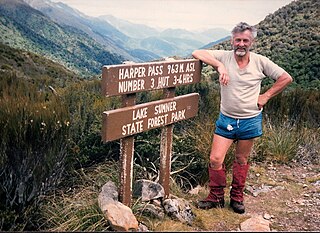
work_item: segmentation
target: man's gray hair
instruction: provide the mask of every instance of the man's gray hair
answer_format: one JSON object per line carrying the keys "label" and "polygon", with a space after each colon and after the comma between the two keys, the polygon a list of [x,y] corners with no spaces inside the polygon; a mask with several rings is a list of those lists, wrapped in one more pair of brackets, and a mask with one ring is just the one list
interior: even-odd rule
{"label": "man's gray hair", "polygon": [[251,32],[252,36],[252,38],[255,38],[257,35],[257,31],[255,27],[251,26],[248,24],[244,22],[241,22],[239,23],[235,26],[231,32],[233,37],[235,33],[244,32],[245,30],[249,30]]}

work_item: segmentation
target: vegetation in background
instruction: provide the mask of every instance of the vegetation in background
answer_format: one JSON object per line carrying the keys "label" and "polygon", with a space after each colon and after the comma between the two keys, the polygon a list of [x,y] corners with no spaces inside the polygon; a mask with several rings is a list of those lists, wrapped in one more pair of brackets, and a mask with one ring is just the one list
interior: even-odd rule
{"label": "vegetation in background", "polygon": [[12,48],[7,45],[0,43],[0,69],[4,72],[14,72],[17,77],[23,77],[29,80],[38,84],[40,89],[50,86],[57,88],[58,87],[64,87],[81,80],[76,74],[61,65],[43,57],[33,53],[17,49]]}

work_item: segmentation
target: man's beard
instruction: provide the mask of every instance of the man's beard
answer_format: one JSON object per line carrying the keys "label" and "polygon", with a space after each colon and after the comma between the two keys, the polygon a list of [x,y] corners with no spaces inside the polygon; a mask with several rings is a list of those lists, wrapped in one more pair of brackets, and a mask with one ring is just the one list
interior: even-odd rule
{"label": "man's beard", "polygon": [[243,47],[237,46],[239,47],[234,47],[235,54],[238,56],[242,57],[246,55],[248,51],[248,48],[244,47]]}

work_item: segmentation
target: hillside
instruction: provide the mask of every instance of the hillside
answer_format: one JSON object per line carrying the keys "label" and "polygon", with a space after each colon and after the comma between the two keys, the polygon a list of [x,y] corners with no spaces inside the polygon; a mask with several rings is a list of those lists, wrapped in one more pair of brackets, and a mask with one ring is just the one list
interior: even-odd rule
{"label": "hillside", "polygon": [[63,87],[67,86],[71,82],[75,82],[80,80],[77,75],[73,72],[67,69],[63,66],[50,60],[38,55],[31,52],[13,48],[4,44],[0,43],[0,72],[14,72],[17,77],[26,79],[30,80],[34,83],[39,83],[42,85],[51,85],[54,87]]}
{"label": "hillside", "polygon": [[97,17],[90,17],[60,2],[55,3],[48,0],[23,0],[28,4],[41,12],[55,22],[62,26],[68,26],[76,28],[84,32],[106,48],[109,52],[116,53],[124,57],[128,60],[137,61],[145,61],[156,60],[161,57],[174,56],[174,55],[185,56],[195,49],[200,47],[206,42],[221,38],[220,35],[226,35],[227,31],[222,29],[213,29],[205,31],[201,33],[196,33],[180,29],[167,29],[163,31],[141,24],[137,24],[108,15]]}
{"label": "hillside", "polygon": [[27,3],[32,7],[40,11],[45,15],[58,24],[62,26],[66,26],[76,28],[81,31],[89,35],[93,39],[102,45],[103,45],[104,49],[111,53],[115,53],[125,58],[126,60],[139,61],[143,60],[143,58],[136,57],[131,55],[129,50],[124,47],[126,47],[125,43],[129,40],[129,37],[104,20],[97,18],[87,16],[80,12],[76,10],[61,2],[54,3],[48,0],[23,0]]}
{"label": "hillside", "polygon": [[[181,30],[171,30],[160,32],[144,25],[139,25],[123,20],[108,16],[94,17],[90,17],[60,2],[55,3],[47,0],[23,0],[32,7],[40,11],[49,18],[58,24],[63,27],[72,27],[85,33],[104,47],[109,52],[118,54],[128,60],[139,62],[154,60],[158,59],[162,57],[177,55],[184,56],[196,48],[200,47],[204,44],[198,40],[203,37],[208,39],[207,32],[202,35],[198,35],[189,31]],[[215,33],[211,31],[211,35]]]}
{"label": "hillside", "polygon": [[34,9],[21,0],[0,0],[0,42],[9,46],[26,50],[42,55],[54,61],[57,61],[72,70],[86,76],[100,73],[102,65],[115,64],[123,63],[124,58],[116,54],[113,54],[105,50],[102,45],[96,42],[83,32],[74,28],[61,26],[57,24],[40,12]]}
{"label": "hillside", "polygon": [[[320,16],[319,12],[320,4],[319,0],[297,0],[281,8],[274,13],[269,15],[257,25],[258,33],[253,51],[259,53],[268,57],[288,71],[292,76],[296,85],[303,87],[314,88],[319,89],[320,87],[320,28]],[[214,46],[211,49],[231,49],[229,40]]]}
{"label": "hillside", "polygon": [[140,24],[135,24],[125,20],[119,19],[111,15],[104,15],[99,17],[99,19],[102,19],[110,23],[120,31],[129,36],[129,40],[125,44],[128,48],[135,49],[146,49],[162,57],[171,56],[179,56],[184,57],[190,54],[194,49],[202,47],[205,44],[212,41],[218,40],[223,37],[225,37],[228,33],[227,29],[218,28],[214,28],[200,32],[195,32],[183,29],[174,29],[170,28],[162,30],[158,29],[152,28],[148,26]]}

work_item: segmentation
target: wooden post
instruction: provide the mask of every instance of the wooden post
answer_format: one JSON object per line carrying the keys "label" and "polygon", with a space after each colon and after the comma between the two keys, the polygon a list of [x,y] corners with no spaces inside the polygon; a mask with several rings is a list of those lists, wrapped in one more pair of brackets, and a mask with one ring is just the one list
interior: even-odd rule
{"label": "wooden post", "polygon": [[[172,148],[173,126],[175,125],[171,124],[166,126],[162,128],[161,134],[160,151],[160,166],[159,183],[163,186],[165,194],[164,198],[168,198],[168,197],[170,193],[170,176],[171,166]],[[175,87],[171,88],[168,88],[163,90],[163,94],[164,98],[173,98],[175,95]]]}
{"label": "wooden post", "polygon": [[[121,167],[120,178],[120,185],[119,192],[120,202],[129,207],[131,206],[132,187],[133,173],[133,164],[134,142],[134,136],[129,136],[122,139],[120,139],[120,163]],[[128,94],[122,96],[122,107],[133,106],[135,105],[136,99],[136,94]]]}

